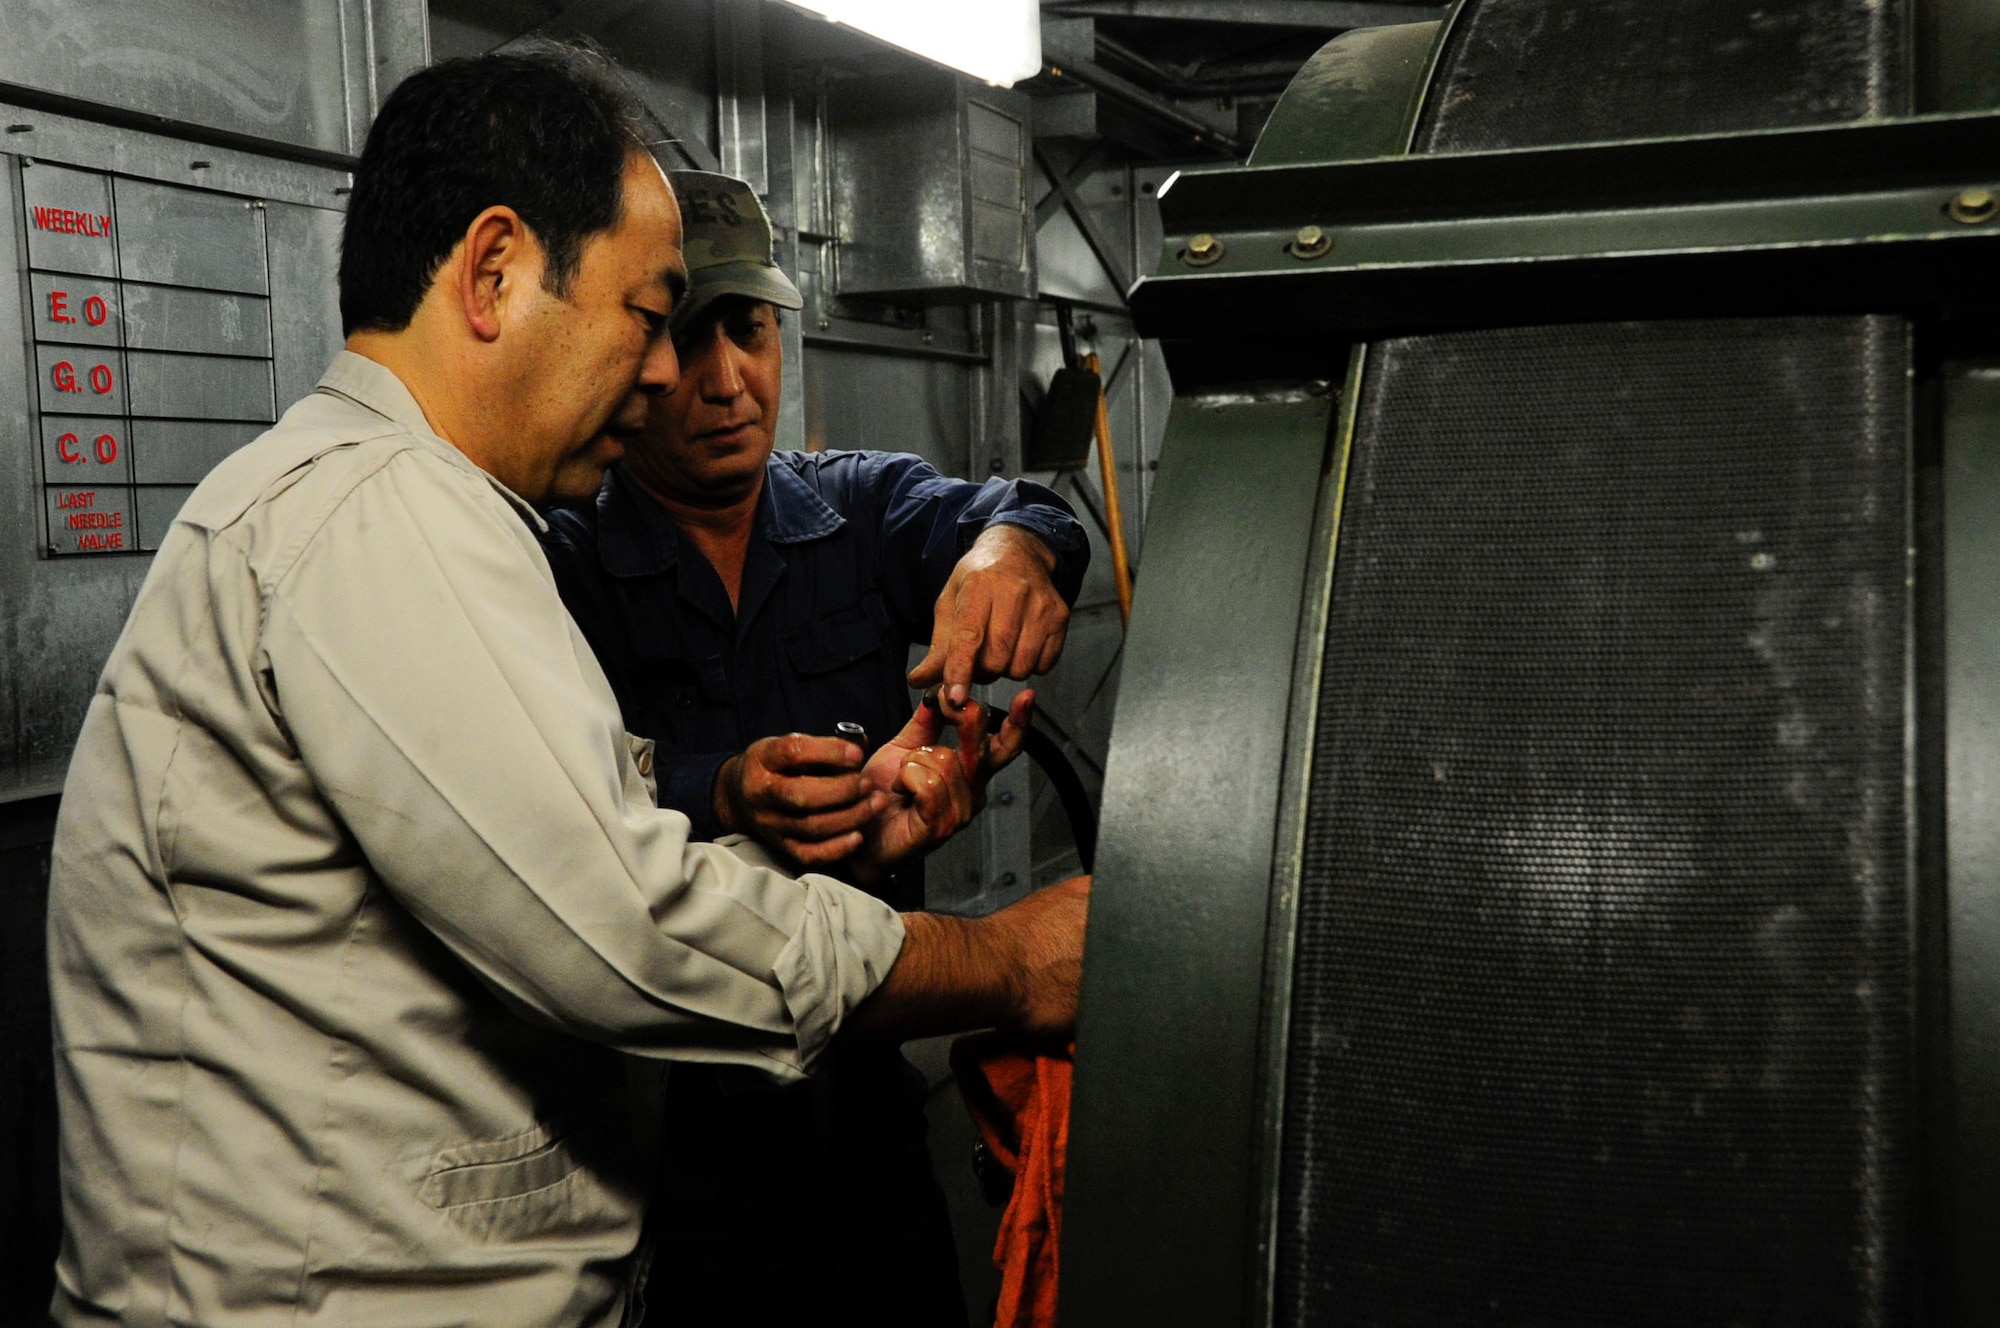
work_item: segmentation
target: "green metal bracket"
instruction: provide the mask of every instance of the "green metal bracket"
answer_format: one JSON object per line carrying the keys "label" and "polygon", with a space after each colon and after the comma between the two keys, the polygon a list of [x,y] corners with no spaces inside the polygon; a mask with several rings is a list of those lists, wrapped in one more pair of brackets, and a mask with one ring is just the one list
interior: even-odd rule
{"label": "green metal bracket", "polygon": [[[1260,332],[1347,340],[1521,322],[1526,308],[1541,322],[1694,315],[1912,310],[1953,305],[2000,276],[2000,114],[1986,112],[1754,133],[1186,173],[1160,192],[1166,238],[1156,275],[1137,283],[1130,300],[1142,334],[1170,339],[1253,314]],[[1307,231],[1325,247],[1299,244]]]}

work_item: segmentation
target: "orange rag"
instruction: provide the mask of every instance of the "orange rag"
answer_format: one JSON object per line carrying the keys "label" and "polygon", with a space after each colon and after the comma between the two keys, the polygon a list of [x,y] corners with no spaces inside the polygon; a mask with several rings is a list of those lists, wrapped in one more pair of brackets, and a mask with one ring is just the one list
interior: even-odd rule
{"label": "orange rag", "polygon": [[1059,1245],[1074,1047],[990,1033],[963,1037],[954,1043],[949,1057],[964,1100],[989,1151],[1015,1178],[1012,1194],[1002,1218],[992,1260],[1002,1275],[994,1328],[1053,1328],[1056,1311]]}

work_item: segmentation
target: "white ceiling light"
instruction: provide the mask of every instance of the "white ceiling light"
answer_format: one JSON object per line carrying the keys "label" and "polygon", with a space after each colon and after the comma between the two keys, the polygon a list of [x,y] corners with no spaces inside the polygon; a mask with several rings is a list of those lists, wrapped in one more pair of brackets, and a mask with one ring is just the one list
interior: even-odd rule
{"label": "white ceiling light", "polygon": [[795,5],[914,53],[998,86],[1008,86],[1041,72],[1039,6],[1036,0],[790,0]]}

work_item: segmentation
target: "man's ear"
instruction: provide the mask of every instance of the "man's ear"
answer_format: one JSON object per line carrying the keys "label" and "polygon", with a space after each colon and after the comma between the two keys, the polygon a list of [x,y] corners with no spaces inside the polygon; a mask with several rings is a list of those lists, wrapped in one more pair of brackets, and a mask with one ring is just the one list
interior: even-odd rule
{"label": "man's ear", "polygon": [[539,251],[518,214],[509,207],[494,205],[473,219],[453,259],[456,293],[467,325],[481,341],[492,342],[500,335],[505,308],[517,288],[539,279]]}

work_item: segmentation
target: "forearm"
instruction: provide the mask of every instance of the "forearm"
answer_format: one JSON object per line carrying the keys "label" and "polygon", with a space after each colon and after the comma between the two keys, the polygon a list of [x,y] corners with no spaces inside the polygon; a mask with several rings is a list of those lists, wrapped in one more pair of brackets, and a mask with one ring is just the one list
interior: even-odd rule
{"label": "forearm", "polygon": [[967,919],[924,913],[903,914],[904,944],[882,984],[848,1015],[844,1027],[865,1036],[905,1039],[993,1027],[1037,1035],[1068,1035],[1074,1028],[1090,880],[1080,876],[1043,889],[987,918]]}
{"label": "forearm", "polygon": [[1009,1024],[1016,1005],[1006,961],[995,941],[991,919],[966,919],[927,913],[904,913],[904,945],[883,983],[849,1015],[845,1027],[858,1036],[905,1040]]}

